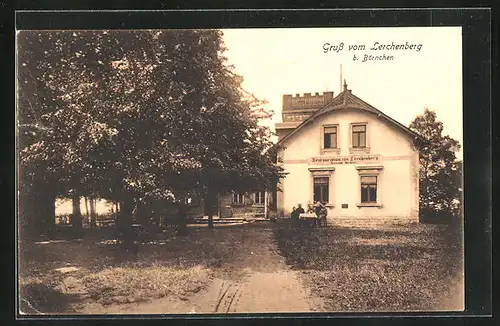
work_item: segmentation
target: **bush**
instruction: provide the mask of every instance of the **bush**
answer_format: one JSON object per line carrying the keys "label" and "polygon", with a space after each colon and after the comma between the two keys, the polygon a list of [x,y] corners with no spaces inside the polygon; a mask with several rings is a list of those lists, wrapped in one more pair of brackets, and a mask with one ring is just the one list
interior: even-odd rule
{"label": "bush", "polygon": [[421,223],[438,224],[448,224],[458,222],[460,221],[460,218],[458,217],[452,212],[443,211],[437,212],[436,211],[424,209],[420,211],[420,215],[419,219]]}

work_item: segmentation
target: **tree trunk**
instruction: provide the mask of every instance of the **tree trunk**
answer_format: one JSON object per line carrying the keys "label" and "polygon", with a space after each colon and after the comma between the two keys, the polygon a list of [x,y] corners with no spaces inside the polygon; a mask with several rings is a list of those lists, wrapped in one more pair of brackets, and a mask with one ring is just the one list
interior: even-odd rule
{"label": "tree trunk", "polygon": [[118,221],[119,223],[118,227],[121,235],[121,239],[125,250],[129,251],[133,249],[134,241],[134,234],[132,226],[132,219],[134,204],[132,199],[129,199],[122,202],[120,206],[121,208]]}
{"label": "tree trunk", "polygon": [[85,213],[88,222],[90,222],[90,218],[89,211],[88,202],[89,200],[87,196],[84,197],[85,203],[85,211],[86,215]]}
{"label": "tree trunk", "polygon": [[178,221],[177,225],[178,229],[178,234],[181,235],[187,235],[188,232],[187,227],[187,206],[184,204],[180,203],[177,205],[178,211],[178,215],[177,217]]}
{"label": "tree trunk", "polygon": [[208,217],[208,226],[209,230],[214,228],[213,217],[214,214],[216,209],[217,194],[213,191],[209,191],[205,197],[205,202],[204,209],[205,213]]}
{"label": "tree trunk", "polygon": [[114,215],[115,213],[114,219],[115,217],[115,223],[118,217],[118,213],[119,211],[118,207],[118,203],[119,202],[115,201],[115,211]]}
{"label": "tree trunk", "polygon": [[36,177],[32,182],[20,187],[18,202],[18,217],[20,237],[27,238],[36,237],[40,235],[48,235],[55,227],[55,207],[56,193],[53,186],[40,177]]}
{"label": "tree trunk", "polygon": [[95,227],[97,226],[96,219],[96,199],[92,197],[90,199],[90,223],[91,227]]}
{"label": "tree trunk", "polygon": [[36,234],[35,223],[33,222],[37,221],[33,218],[33,209],[32,209],[34,202],[31,193],[27,187],[19,188],[18,205],[18,220],[19,240],[29,239],[32,236]]}
{"label": "tree trunk", "polygon": [[47,228],[49,232],[49,233],[53,230],[55,229],[55,211],[56,207],[55,206],[56,195],[57,194],[53,193],[51,194],[47,194],[46,197],[46,203],[44,203],[44,206],[46,206],[46,214]]}
{"label": "tree trunk", "polygon": [[77,231],[75,235],[79,236],[81,233],[83,225],[82,224],[82,218],[80,206],[80,197],[75,191],[72,195],[72,218],[71,222],[74,230]]}
{"label": "tree trunk", "polygon": [[35,196],[35,208],[34,212],[35,216],[38,220],[39,229],[38,230],[40,234],[51,234],[55,227],[55,205],[56,195],[46,188],[44,188],[39,194]]}

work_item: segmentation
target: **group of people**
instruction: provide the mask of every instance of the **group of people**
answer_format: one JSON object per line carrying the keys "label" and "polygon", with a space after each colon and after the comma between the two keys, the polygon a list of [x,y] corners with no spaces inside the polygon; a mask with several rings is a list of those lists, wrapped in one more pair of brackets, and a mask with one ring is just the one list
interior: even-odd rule
{"label": "group of people", "polygon": [[298,207],[299,208],[293,207],[291,214],[291,218],[294,219],[298,219],[300,215],[300,214],[305,213],[305,211],[301,204],[299,202]]}
{"label": "group of people", "polygon": [[[326,218],[327,212],[326,207],[319,201],[317,201],[314,205],[312,204],[308,205],[308,208],[307,213],[315,213],[318,217],[319,218]],[[301,204],[299,203],[297,208],[295,207],[294,206],[291,215],[292,218],[297,219],[301,216],[299,215],[306,212],[305,211]]]}

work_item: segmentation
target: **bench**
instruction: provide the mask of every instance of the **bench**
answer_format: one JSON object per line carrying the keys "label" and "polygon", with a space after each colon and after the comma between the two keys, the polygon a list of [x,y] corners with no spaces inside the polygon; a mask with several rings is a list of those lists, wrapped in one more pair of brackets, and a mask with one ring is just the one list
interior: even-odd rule
{"label": "bench", "polygon": [[105,227],[114,226],[115,222],[114,220],[98,220],[100,219],[96,220],[96,225],[101,227]]}

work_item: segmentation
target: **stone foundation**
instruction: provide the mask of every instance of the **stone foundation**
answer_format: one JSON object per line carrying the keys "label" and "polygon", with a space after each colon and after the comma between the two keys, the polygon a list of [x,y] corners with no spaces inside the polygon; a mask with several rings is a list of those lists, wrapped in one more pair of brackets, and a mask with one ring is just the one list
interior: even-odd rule
{"label": "stone foundation", "polygon": [[394,217],[380,218],[380,217],[369,219],[371,218],[354,218],[328,218],[327,221],[329,226],[351,227],[360,228],[370,228],[384,226],[409,226],[418,224],[420,222],[418,220],[407,218],[400,218]]}

